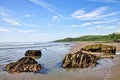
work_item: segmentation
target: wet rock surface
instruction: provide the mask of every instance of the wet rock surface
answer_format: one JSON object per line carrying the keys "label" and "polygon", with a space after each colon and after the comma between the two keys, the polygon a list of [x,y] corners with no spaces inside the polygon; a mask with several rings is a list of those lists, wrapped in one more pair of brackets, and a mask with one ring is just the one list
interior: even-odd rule
{"label": "wet rock surface", "polygon": [[92,45],[88,45],[83,48],[82,49],[82,50],[90,52],[100,52],[105,54],[106,55],[112,55],[116,54],[116,48],[117,47],[108,45],[98,44],[94,44]]}
{"label": "wet rock surface", "polygon": [[83,53],[82,51],[78,51],[78,52],[71,54],[69,54],[65,55],[65,57],[62,62],[62,67],[67,68],[81,68],[92,67],[96,66],[97,63],[98,65],[97,60],[100,59],[99,57],[91,54]]}
{"label": "wet rock surface", "polygon": [[41,56],[42,54],[43,53],[39,50],[27,50],[25,54],[25,56]]}
{"label": "wet rock surface", "polygon": [[24,57],[20,59],[16,62],[14,62],[7,64],[5,70],[6,68],[6,71],[11,73],[16,72],[38,72],[42,69],[40,63],[39,65],[37,61],[36,61],[31,57]]}

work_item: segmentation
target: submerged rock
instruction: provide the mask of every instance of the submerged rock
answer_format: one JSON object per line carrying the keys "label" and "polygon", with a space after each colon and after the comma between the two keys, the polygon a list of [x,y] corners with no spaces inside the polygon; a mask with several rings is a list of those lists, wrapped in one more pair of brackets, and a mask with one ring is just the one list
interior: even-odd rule
{"label": "submerged rock", "polygon": [[88,45],[83,48],[82,49],[82,50],[92,52],[101,52],[105,54],[106,55],[112,55],[116,54],[116,48],[117,47],[108,45],[98,44],[94,44],[92,45]]}
{"label": "submerged rock", "polygon": [[25,54],[25,56],[41,56],[42,52],[39,50],[27,50]]}
{"label": "submerged rock", "polygon": [[92,67],[96,66],[97,62],[97,60],[100,58],[96,56],[91,54],[84,53],[81,51],[79,51],[73,54],[69,54],[65,55],[65,57],[62,62],[62,67],[67,68],[81,68]]}
{"label": "submerged rock", "polygon": [[40,69],[41,71],[41,65],[37,63],[39,62],[35,61],[32,57],[24,57],[20,59],[16,62],[13,62],[6,65],[6,71],[8,72],[12,72],[10,73],[15,72],[39,72]]}

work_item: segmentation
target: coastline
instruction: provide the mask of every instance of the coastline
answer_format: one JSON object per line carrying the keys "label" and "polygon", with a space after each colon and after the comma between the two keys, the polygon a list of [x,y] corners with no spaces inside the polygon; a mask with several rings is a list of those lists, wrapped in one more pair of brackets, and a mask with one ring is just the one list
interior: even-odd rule
{"label": "coastline", "polygon": [[[97,67],[87,68],[71,69],[67,69],[60,67],[61,65],[62,64],[57,62],[61,62],[61,61],[65,55],[66,54],[69,52],[73,53],[72,52],[74,51],[75,52],[79,50],[81,48],[89,44],[96,44],[93,42],[74,42],[71,48],[70,45],[61,45],[56,47],[50,48],[52,47],[46,49],[46,51],[44,49],[44,53],[41,58],[42,59],[38,59],[39,63],[40,63],[44,64],[44,69],[43,71],[39,71],[41,72],[36,74],[31,72],[25,73],[17,73],[11,74],[5,71],[0,71],[0,78],[1,78],[0,80],[29,80],[27,79],[32,80],[81,80],[79,79],[84,80],[97,80],[95,79],[100,80],[120,80],[120,55],[118,54],[114,56],[114,59],[102,59],[98,62],[101,63],[96,66]],[[118,48],[116,49],[119,50],[120,48],[118,46],[119,46],[119,42],[118,45],[116,42]],[[47,61],[44,63],[43,62],[43,61]],[[46,53],[47,50],[48,53]],[[65,48],[68,47],[70,48]],[[54,51],[49,51],[52,50]],[[54,56],[54,60],[53,58]],[[111,44],[112,46],[112,43]],[[56,51],[57,50],[59,51]],[[65,51],[66,50],[68,51]]]}
{"label": "coastline", "polygon": [[103,44],[107,45],[116,46],[116,51],[119,52],[120,52],[120,43],[115,42],[117,43],[109,43],[97,42],[73,42],[74,44],[75,45],[71,47],[70,52],[71,53],[73,53],[79,50],[87,45],[96,44]]}
{"label": "coastline", "polygon": [[[120,80],[120,75],[119,77],[120,73],[120,54],[116,54],[115,56],[114,54],[114,59],[109,60],[111,59],[105,59],[111,62],[109,63],[113,63],[111,65],[104,68],[104,71],[102,68],[101,71],[103,71],[103,76],[101,76],[101,80]],[[70,52],[71,53],[73,53],[79,50],[87,45],[96,44],[104,44],[109,45],[116,46],[116,51],[119,52],[120,52],[120,43],[103,43],[99,42],[101,43],[89,42],[75,42],[74,41],[75,45],[71,47]],[[90,80],[91,80],[93,76],[91,76]],[[105,60],[104,58],[103,60]],[[107,73],[106,71],[107,69]]]}

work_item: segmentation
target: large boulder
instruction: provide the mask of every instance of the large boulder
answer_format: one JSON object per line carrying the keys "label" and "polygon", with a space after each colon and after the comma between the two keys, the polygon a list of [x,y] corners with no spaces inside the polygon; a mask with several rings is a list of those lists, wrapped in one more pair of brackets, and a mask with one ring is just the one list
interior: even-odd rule
{"label": "large boulder", "polygon": [[116,48],[117,47],[108,45],[98,44],[94,44],[92,45],[88,45],[83,48],[82,49],[82,50],[90,52],[100,52],[105,54],[106,55],[112,55],[116,54]]}
{"label": "large boulder", "polygon": [[39,62],[35,61],[32,57],[24,57],[20,59],[16,62],[13,62],[6,65],[6,71],[9,72],[13,73],[14,72],[39,72],[40,69],[41,71],[41,65],[37,63]]}
{"label": "large boulder", "polygon": [[62,67],[67,68],[81,68],[92,67],[96,66],[97,62],[97,60],[100,58],[96,56],[91,54],[84,53],[81,51],[79,51],[73,54],[69,54],[65,55],[65,57],[62,62]]}
{"label": "large boulder", "polygon": [[42,52],[39,50],[27,50],[25,54],[25,56],[41,56]]}

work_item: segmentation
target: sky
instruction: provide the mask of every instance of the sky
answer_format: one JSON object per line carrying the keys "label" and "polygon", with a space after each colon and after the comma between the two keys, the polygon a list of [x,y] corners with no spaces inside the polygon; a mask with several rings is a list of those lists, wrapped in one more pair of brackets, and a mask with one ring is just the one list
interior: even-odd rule
{"label": "sky", "polygon": [[78,37],[86,35],[103,35],[110,34],[116,32],[120,32],[120,0],[0,0],[0,42],[40,42],[53,41],[58,39],[62,39],[68,37]]}

